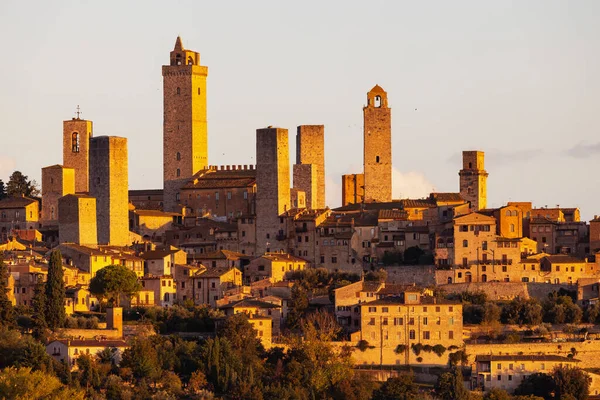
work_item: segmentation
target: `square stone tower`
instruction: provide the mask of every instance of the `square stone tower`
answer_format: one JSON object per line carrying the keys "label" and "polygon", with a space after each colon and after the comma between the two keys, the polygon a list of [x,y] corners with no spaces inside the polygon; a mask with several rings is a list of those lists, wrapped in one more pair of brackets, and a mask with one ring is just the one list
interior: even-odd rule
{"label": "square stone tower", "polygon": [[180,188],[185,185],[196,172],[207,167],[208,163],[206,88],[206,83],[208,68],[200,65],[200,53],[184,49],[180,37],[176,41],[174,49],[170,54],[170,64],[162,67],[164,110],[163,135],[164,211],[176,211],[180,200]]}
{"label": "square stone tower", "polygon": [[96,203],[96,199],[86,194],[69,194],[58,199],[59,229],[59,243],[73,243],[92,247],[97,245],[97,227],[96,220],[97,216]]}
{"label": "square stone tower", "polygon": [[259,255],[269,251],[287,250],[285,226],[280,215],[289,210],[291,198],[290,193],[290,173],[288,133],[287,129],[269,127],[256,130],[256,158],[257,162],[256,181],[257,188],[256,199],[256,231],[257,251]]}
{"label": "square stone tower", "polygon": [[342,175],[342,206],[345,206],[349,204],[355,204],[362,203],[364,199],[364,174],[348,174],[346,175]]}
{"label": "square stone tower", "polygon": [[42,206],[41,221],[44,226],[58,225],[59,217],[58,199],[64,196],[75,193],[75,180],[74,169],[70,168],[66,168],[61,165],[48,166],[42,169]]}
{"label": "square stone tower", "polygon": [[377,84],[367,95],[367,105],[363,108],[364,124],[364,183],[365,189],[364,193],[366,202],[389,202],[392,198],[392,165],[391,132],[391,110],[388,106],[387,93]]}
{"label": "square stone tower", "polygon": [[484,152],[480,151],[463,151],[463,169],[459,171],[460,181],[460,193],[463,198],[470,203],[472,211],[476,211],[487,208],[487,180],[488,174],[485,170],[484,165]]}
{"label": "square stone tower", "polygon": [[[324,125],[302,125],[297,127],[296,144],[296,163],[294,166],[294,187],[306,193],[307,207],[315,209],[322,209],[326,207],[325,192],[325,160],[324,137]],[[305,167],[312,164],[315,167]]]}
{"label": "square stone tower", "polygon": [[125,246],[129,244],[129,219],[128,196],[128,163],[127,138],[102,136],[90,139],[90,195],[96,198],[98,237],[98,243],[119,246]]}
{"label": "square stone tower", "polygon": [[74,169],[75,177],[75,193],[87,193],[89,190],[89,142],[93,135],[92,126],[92,121],[83,120],[78,117],[63,122],[63,167]]}

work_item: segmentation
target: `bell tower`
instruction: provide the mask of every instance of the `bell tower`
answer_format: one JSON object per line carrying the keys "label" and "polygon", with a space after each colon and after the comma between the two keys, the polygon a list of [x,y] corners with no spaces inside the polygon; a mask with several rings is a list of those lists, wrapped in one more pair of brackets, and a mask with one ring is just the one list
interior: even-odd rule
{"label": "bell tower", "polygon": [[392,161],[391,138],[391,110],[388,106],[387,93],[377,84],[367,94],[367,105],[363,108],[364,122],[364,198],[365,202],[390,202],[392,198]]}
{"label": "bell tower", "polygon": [[208,163],[206,90],[206,83],[208,68],[200,65],[200,53],[184,49],[180,36],[177,38],[174,48],[170,53],[170,64],[162,67],[163,83],[163,107],[164,111],[163,130],[163,162],[164,184],[164,211],[176,211],[179,203],[179,192],[181,187],[185,185],[196,172],[207,167]]}
{"label": "bell tower", "polygon": [[464,200],[469,201],[472,211],[476,211],[487,208],[487,180],[488,174],[484,167],[484,160],[485,154],[481,151],[463,151],[463,168],[459,171],[460,181],[460,193]]}

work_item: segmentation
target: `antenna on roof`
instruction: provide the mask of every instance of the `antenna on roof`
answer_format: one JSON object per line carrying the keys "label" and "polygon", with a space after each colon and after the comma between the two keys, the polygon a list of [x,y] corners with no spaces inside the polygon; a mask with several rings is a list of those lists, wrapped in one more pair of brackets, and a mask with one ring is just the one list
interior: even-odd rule
{"label": "antenna on roof", "polygon": [[80,115],[83,113],[80,111],[80,107],[81,106],[77,105],[76,112],[76,119],[80,120],[78,119],[80,119]]}

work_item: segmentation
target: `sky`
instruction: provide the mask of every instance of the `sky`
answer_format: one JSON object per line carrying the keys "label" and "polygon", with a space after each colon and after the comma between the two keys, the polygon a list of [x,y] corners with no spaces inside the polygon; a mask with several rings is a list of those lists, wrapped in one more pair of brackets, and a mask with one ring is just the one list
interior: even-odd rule
{"label": "sky", "polygon": [[295,127],[304,124],[325,124],[327,202],[332,208],[341,204],[341,174],[362,172],[362,110],[368,91],[377,83],[387,91],[392,114],[393,197],[425,197],[430,191],[457,192],[462,150],[484,150],[488,174],[488,207],[498,207],[509,201],[532,201],[535,206],[580,207],[584,220],[600,213],[600,93],[600,1],[375,1],[149,1],[0,1],[0,9],[0,178],[6,181],[15,168],[40,182],[41,168],[62,162],[62,121],[73,117],[78,104],[85,118],[94,122],[94,134],[128,137],[130,189],[162,188],[162,65],[167,64],[177,36],[181,35],[184,47],[201,53],[201,64],[209,67],[208,95],[209,164],[255,164],[255,129],[271,125],[289,129],[291,164],[295,161]]}

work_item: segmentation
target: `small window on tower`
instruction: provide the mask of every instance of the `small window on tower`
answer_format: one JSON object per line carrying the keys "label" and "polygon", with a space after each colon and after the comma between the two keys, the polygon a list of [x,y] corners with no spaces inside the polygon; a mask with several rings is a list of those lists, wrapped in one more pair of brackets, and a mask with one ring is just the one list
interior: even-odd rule
{"label": "small window on tower", "polygon": [[186,64],[190,65],[193,65],[193,61],[192,57],[188,57],[188,63]]}
{"label": "small window on tower", "polygon": [[180,199],[180,193],[177,193],[176,196],[176,201],[179,201]]}
{"label": "small window on tower", "polygon": [[77,132],[73,132],[72,137],[72,152],[77,153],[79,152],[79,133]]}
{"label": "small window on tower", "polygon": [[376,108],[380,108],[382,104],[381,103],[381,98],[380,96],[376,96],[374,101],[374,105]]}
{"label": "small window on tower", "polygon": [[376,156],[376,162],[379,163],[380,161],[380,157],[378,156]]}
{"label": "small window on tower", "polygon": [[176,92],[177,95],[180,95],[180,89],[181,88],[177,87]]}
{"label": "small window on tower", "polygon": [[472,169],[472,164],[473,163],[469,162],[469,169]]}
{"label": "small window on tower", "polygon": [[180,169],[177,169],[176,173],[177,177],[180,177]]}
{"label": "small window on tower", "polygon": [[198,95],[202,94],[201,93],[201,89],[199,87],[198,89],[197,92],[198,90]]}
{"label": "small window on tower", "polygon": [[178,161],[181,160],[181,156],[180,152],[177,152],[176,158]]}

